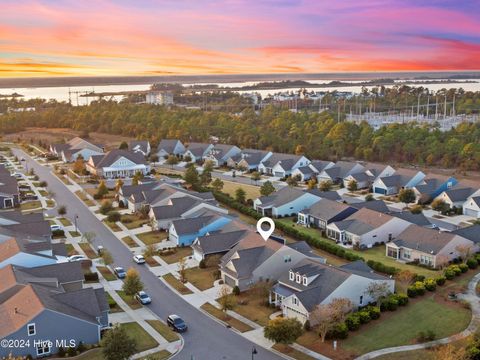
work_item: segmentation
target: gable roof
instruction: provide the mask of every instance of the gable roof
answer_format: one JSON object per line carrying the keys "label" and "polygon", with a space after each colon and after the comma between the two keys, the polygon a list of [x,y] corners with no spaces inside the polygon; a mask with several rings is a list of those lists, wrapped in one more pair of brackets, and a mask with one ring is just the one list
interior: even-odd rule
{"label": "gable roof", "polygon": [[1,164],[0,165],[0,193],[12,196],[13,195],[17,195],[19,194],[18,183],[15,177],[11,176],[10,172],[5,168],[5,165]]}
{"label": "gable roof", "polygon": [[444,192],[452,202],[456,202],[463,201],[467,200],[471,195],[475,193],[476,190],[474,188],[470,187],[455,186]]}
{"label": "gable roof", "polygon": [[285,170],[289,170],[288,168],[289,166],[293,166],[302,156],[303,155],[298,155],[279,153],[272,153],[272,155],[266,160],[263,163],[264,166],[269,168],[273,168],[277,163],[281,161],[282,163],[282,168]]}
{"label": "gable roof", "polygon": [[[126,158],[136,164],[142,164],[146,165],[147,163],[143,155],[139,153],[118,149],[114,149],[105,154],[98,162],[95,166],[99,168],[104,167],[109,167],[122,157]],[[91,157],[94,158],[94,156]]]}
{"label": "gable roof", "polygon": [[268,196],[263,196],[257,199],[261,202],[261,207],[271,206],[278,207],[288,203],[306,194],[305,192],[296,188],[291,187],[287,186],[289,187],[284,187],[280,189]]}
{"label": "gable roof", "polygon": [[191,152],[195,157],[200,157],[204,156],[208,148],[211,147],[212,144],[208,143],[201,143],[191,142],[193,143],[189,143],[188,146],[187,150]]}
{"label": "gable roof", "polygon": [[221,144],[215,144],[213,148],[210,151],[209,155],[213,157],[217,160],[222,160],[228,152],[232,150],[233,148],[237,148],[239,150],[235,145]]}
{"label": "gable roof", "polygon": [[352,207],[345,204],[335,201],[323,198],[315,203],[309,208],[301,211],[304,214],[308,214],[316,218],[328,220],[336,216],[340,213]]}
{"label": "gable roof", "polygon": [[135,152],[140,151],[144,153],[148,153],[149,141],[145,140],[134,140],[129,143],[129,150]]}
{"label": "gable roof", "polygon": [[159,206],[152,207],[151,210],[156,220],[178,218],[183,214],[197,205],[201,203],[201,201],[197,199],[188,196],[187,196],[170,199],[170,204]]}
{"label": "gable roof", "polygon": [[319,197],[331,200],[338,201],[342,200],[341,196],[337,193],[339,192],[333,190],[329,191],[322,191],[318,188],[314,188],[316,189],[312,189],[306,190],[306,192]]}
{"label": "gable roof", "polygon": [[176,234],[179,235],[195,234],[196,233],[206,226],[225,216],[215,212],[207,210],[208,211],[201,212],[201,215],[190,218],[175,220],[172,223],[172,225],[175,229]]}
{"label": "gable roof", "polygon": [[426,227],[432,226],[432,224],[423,213],[415,214],[410,211],[403,211],[401,212],[395,212],[391,213],[392,216],[402,219],[411,223],[419,226]]}
{"label": "gable roof", "polygon": [[241,153],[235,156],[240,156],[242,157],[236,160],[241,161],[245,161],[248,165],[252,166],[255,165],[259,165],[261,161],[269,152],[267,151],[252,149],[243,149]]}
{"label": "gable roof", "polygon": [[480,243],[480,224],[477,224],[463,228],[459,228],[451,232],[469,240],[477,244]]}
{"label": "gable roof", "polygon": [[379,212],[386,213],[390,213],[391,211],[383,200],[373,200],[369,201],[365,201],[356,203],[351,203],[350,206],[359,209],[365,208]]}
{"label": "gable roof", "polygon": [[329,176],[329,177],[333,179],[346,177],[349,172],[356,166],[361,164],[355,162],[339,161],[334,164],[335,165],[327,169],[322,170]]}
{"label": "gable roof", "polygon": [[171,154],[172,154],[177,144],[179,143],[181,144],[180,140],[176,139],[162,139],[159,144],[157,148],[157,151],[163,150],[168,153]]}
{"label": "gable roof", "polygon": [[242,239],[252,234],[254,232],[244,229],[240,230],[225,232],[217,232],[204,236],[198,237],[197,242],[191,246],[196,249],[205,255],[216,253],[227,252],[234,246]]}
{"label": "gable roof", "polygon": [[406,185],[413,177],[417,175],[420,171],[416,170],[408,169],[397,169],[394,174],[390,176],[382,177],[379,179],[388,187],[402,187]]}
{"label": "gable roof", "polygon": [[398,235],[397,239],[392,242],[399,247],[404,247],[435,255],[449,243],[456,235],[455,233],[443,232],[436,230],[418,226],[419,225],[411,225]]}
{"label": "gable roof", "polygon": [[315,160],[313,160],[310,165],[317,171],[314,172],[320,173],[329,165],[333,163],[329,161]]}

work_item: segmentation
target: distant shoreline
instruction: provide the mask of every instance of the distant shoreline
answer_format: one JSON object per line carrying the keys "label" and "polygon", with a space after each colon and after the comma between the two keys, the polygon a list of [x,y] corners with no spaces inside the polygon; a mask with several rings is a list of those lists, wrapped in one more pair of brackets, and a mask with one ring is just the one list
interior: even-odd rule
{"label": "distant shoreline", "polygon": [[480,79],[480,71],[427,71],[423,72],[367,72],[345,73],[322,73],[288,74],[212,75],[175,75],[153,76],[133,76],[99,77],[62,77],[40,78],[0,78],[0,88],[25,88],[91,86],[122,85],[134,85],[151,84],[164,82],[173,83],[222,83],[256,81],[261,82],[265,81],[304,80],[325,80],[350,81],[354,80],[363,81],[386,78],[392,78],[402,80],[426,80],[449,79],[453,80]]}

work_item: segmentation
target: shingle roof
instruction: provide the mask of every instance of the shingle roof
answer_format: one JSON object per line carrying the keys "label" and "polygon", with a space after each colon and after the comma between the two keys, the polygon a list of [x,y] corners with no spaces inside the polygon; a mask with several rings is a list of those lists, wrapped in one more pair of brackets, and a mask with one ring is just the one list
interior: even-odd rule
{"label": "shingle roof", "polygon": [[131,141],[129,144],[129,150],[134,152],[138,151],[142,151],[143,153],[147,153],[148,151],[149,141],[145,140],[134,140],[136,141]]}
{"label": "shingle roof", "polygon": [[455,234],[465,238],[477,244],[480,243],[480,227],[479,223],[474,225],[463,228],[460,228],[451,232]]}
{"label": "shingle roof", "polygon": [[383,200],[374,200],[370,201],[366,201],[357,203],[353,203],[349,205],[351,206],[360,209],[365,208],[379,212],[385,213],[389,213],[391,212],[388,207]]}
{"label": "shingle roof", "polygon": [[404,211],[402,212],[398,212],[392,213],[393,216],[404,220],[416,225],[421,226],[431,226],[432,224],[423,213],[417,214],[415,214],[409,211]]}
{"label": "shingle roof", "polygon": [[326,199],[322,198],[317,202],[313,204],[310,208],[300,211],[305,214],[308,214],[316,218],[321,219],[327,220],[327,221],[336,216],[340,213],[350,208],[350,206],[339,202]]}
{"label": "shingle roof", "polygon": [[236,230],[238,231],[225,232],[221,232],[215,233],[205,236],[199,237],[196,243],[191,247],[193,247],[205,255],[217,253],[226,252],[234,246],[243,238],[249,234],[249,230]]}
{"label": "shingle roof", "polygon": [[317,196],[323,198],[331,200],[338,201],[342,199],[340,195],[339,195],[337,191],[321,191],[320,189],[316,188],[314,189],[306,190],[306,192]]}
{"label": "shingle roof", "polygon": [[179,235],[194,234],[206,226],[210,224],[220,218],[220,214],[212,212],[205,212],[206,215],[191,218],[175,220],[172,223],[172,225],[175,229],[176,234]]}
{"label": "shingle roof", "polygon": [[[263,163],[265,167],[273,168],[279,161],[282,161],[282,167],[284,166],[288,166],[288,164],[292,162],[296,163],[296,162],[302,157],[298,155],[279,153],[273,153],[268,159],[263,162]],[[286,170],[288,169],[283,168]]]}
{"label": "shingle roof", "polygon": [[313,160],[310,165],[314,167],[317,173],[318,173],[322,172],[325,168],[327,166],[332,163],[330,161],[314,160]]}
{"label": "shingle roof", "polygon": [[187,211],[191,209],[195,206],[202,203],[198,200],[188,196],[178,198],[171,198],[171,205],[156,206],[151,208],[152,211],[156,220],[178,218]]}
{"label": "shingle roof", "polygon": [[49,265],[41,266],[31,268],[15,267],[22,272],[42,278],[45,277],[53,277],[57,279],[61,284],[70,282],[83,281],[84,277],[80,262],[66,262],[62,263],[58,263]]}
{"label": "shingle roof", "polygon": [[436,254],[448,244],[457,235],[453,233],[444,232],[415,225],[411,225],[398,235],[397,239],[393,241],[395,245],[421,251],[425,253]]}
{"label": "shingle roof", "polygon": [[157,148],[157,151],[163,150],[170,154],[172,154],[174,150],[176,145],[180,142],[178,139],[162,139],[159,144]]}
{"label": "shingle roof", "polygon": [[268,196],[263,196],[259,198],[261,203],[260,207],[273,206],[277,207],[288,203],[306,194],[301,190],[295,188],[289,187],[284,187]]}
{"label": "shingle roof", "polygon": [[18,185],[17,181],[10,173],[5,167],[3,164],[0,164],[0,193],[3,194],[11,196],[20,194],[19,193]]}
{"label": "shingle roof", "polygon": [[94,166],[99,167],[107,167],[111,166],[114,162],[123,157],[131,161],[136,164],[147,164],[147,163],[143,155],[141,154],[128,151],[119,149],[114,149],[105,154],[101,160]]}
{"label": "shingle roof", "polygon": [[468,187],[454,187],[444,192],[452,202],[464,201],[476,191],[474,188]]}
{"label": "shingle roof", "polygon": [[251,166],[255,165],[259,165],[261,161],[268,153],[268,151],[257,150],[251,149],[243,149],[241,155],[242,159],[246,162]]}

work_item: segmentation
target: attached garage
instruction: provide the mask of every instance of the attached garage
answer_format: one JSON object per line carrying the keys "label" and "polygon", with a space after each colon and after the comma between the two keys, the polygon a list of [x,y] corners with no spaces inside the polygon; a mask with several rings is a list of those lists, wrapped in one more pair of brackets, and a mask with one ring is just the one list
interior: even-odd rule
{"label": "attached garage", "polygon": [[373,188],[374,193],[379,194],[386,195],[387,191],[386,189],[382,188],[375,187],[374,190]]}
{"label": "attached garage", "polygon": [[464,215],[469,216],[476,218],[480,218],[480,211],[479,211],[472,209],[464,208]]}

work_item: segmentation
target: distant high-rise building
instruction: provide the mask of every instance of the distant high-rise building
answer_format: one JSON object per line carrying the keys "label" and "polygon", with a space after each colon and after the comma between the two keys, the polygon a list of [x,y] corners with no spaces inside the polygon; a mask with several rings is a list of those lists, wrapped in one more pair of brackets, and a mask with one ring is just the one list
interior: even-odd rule
{"label": "distant high-rise building", "polygon": [[161,105],[171,105],[174,103],[173,99],[173,95],[171,92],[165,91],[153,91],[146,94],[146,103],[148,104]]}

